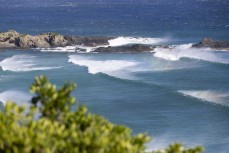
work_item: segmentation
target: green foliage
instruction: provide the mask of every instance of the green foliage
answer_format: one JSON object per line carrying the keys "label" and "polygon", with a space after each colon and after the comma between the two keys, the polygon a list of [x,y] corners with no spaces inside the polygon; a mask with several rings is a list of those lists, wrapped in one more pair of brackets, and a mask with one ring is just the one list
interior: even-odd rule
{"label": "green foliage", "polygon": [[42,115],[42,117],[47,117],[51,119],[57,119],[61,114],[62,113],[66,113],[70,111],[72,104],[74,104],[76,100],[75,99],[75,98],[70,95],[73,90],[74,90],[76,85],[72,83],[67,83],[62,87],[60,89],[56,89],[56,86],[50,83],[46,77],[42,76],[38,77],[36,77],[31,87],[30,88],[30,92],[36,94],[36,96],[32,98],[32,102],[35,106],[39,103],[41,103],[41,107],[39,108]]}
{"label": "green foliage", "polygon": [[[27,111],[24,107],[8,102],[0,114],[0,153],[143,153],[145,150],[145,144],[150,138],[145,134],[132,135],[131,130],[124,126],[112,124],[112,123],[100,116],[88,112],[86,106],[78,106],[76,111],[70,111],[73,104],[75,104],[75,98],[71,96],[71,92],[75,89],[75,85],[71,83],[67,83],[62,87],[57,89],[55,85],[51,84],[45,76],[36,77],[30,89],[30,91],[36,95],[31,100],[33,105]],[[198,147],[184,151],[184,149],[179,143],[171,146],[162,153],[202,153],[202,149]],[[163,151],[159,151],[156,153],[161,153]],[[36,116],[40,113],[39,117]]]}
{"label": "green foliage", "polygon": [[197,146],[192,148],[186,148],[180,144],[178,143],[176,143],[169,146],[169,147],[163,150],[156,151],[150,152],[152,153],[201,153],[203,152],[203,148],[201,146]]}

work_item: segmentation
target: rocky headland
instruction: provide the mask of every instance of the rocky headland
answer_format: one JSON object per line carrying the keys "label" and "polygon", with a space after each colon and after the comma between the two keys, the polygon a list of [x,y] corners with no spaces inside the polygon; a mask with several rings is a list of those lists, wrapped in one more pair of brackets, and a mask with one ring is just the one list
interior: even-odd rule
{"label": "rocky headland", "polygon": [[96,46],[103,45],[109,45],[108,40],[112,39],[114,37],[94,37],[68,36],[64,36],[57,33],[47,32],[49,33],[43,33],[39,35],[34,36],[27,34],[21,34],[13,30],[9,30],[9,31],[1,33],[0,34],[0,48],[43,48],[62,47],[74,45]]}
{"label": "rocky headland", "polygon": [[[21,34],[13,30],[8,30],[10,31],[0,33],[0,49],[14,48],[18,49],[37,48],[52,48],[56,47],[75,46],[95,47],[95,49],[91,52],[109,53],[128,52],[132,53],[143,52],[153,51],[154,49],[158,47],[165,48],[170,48],[170,46],[168,45],[151,45],[135,44],[119,46],[109,46],[109,40],[114,39],[117,37],[97,36],[85,36],[87,37],[79,36],[66,36],[56,33],[51,32],[39,34],[39,35],[34,36],[27,34]],[[225,49],[229,49],[229,41],[217,41],[210,38],[204,38],[203,40],[191,46],[194,48],[202,48]],[[83,52],[87,50],[85,50],[81,48],[81,51]],[[76,51],[80,49],[76,47]]]}

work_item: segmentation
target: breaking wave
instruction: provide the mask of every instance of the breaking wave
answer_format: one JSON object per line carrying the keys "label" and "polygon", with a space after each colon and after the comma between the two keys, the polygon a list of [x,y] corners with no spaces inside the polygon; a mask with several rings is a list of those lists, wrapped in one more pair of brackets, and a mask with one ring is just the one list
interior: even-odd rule
{"label": "breaking wave", "polygon": [[150,38],[134,37],[120,37],[113,39],[109,40],[109,46],[121,46],[131,44],[137,44],[152,45],[157,44],[163,42],[167,41],[165,40],[167,39],[157,38]]}
{"label": "breaking wave", "polygon": [[28,71],[43,70],[56,69],[61,67],[46,67],[38,66],[38,62],[35,56],[23,55],[15,55],[11,57],[9,57],[5,59],[0,62],[0,65],[3,71],[11,71],[15,72]]}
{"label": "breaking wave", "polygon": [[191,68],[196,67],[196,65],[183,63],[182,64],[178,63],[173,63],[169,61],[167,62],[163,62],[158,59],[153,58],[149,58],[149,60],[142,59],[137,61],[124,58],[125,59],[111,59],[99,60],[94,58],[78,55],[69,55],[69,60],[67,61],[76,65],[87,67],[89,73],[94,74],[98,73],[102,73],[115,77],[123,79],[134,80],[145,80],[139,76],[135,74],[139,74],[151,72],[168,71],[180,69],[187,69]]}
{"label": "breaking wave", "polygon": [[211,90],[179,90],[178,92],[183,94],[183,95],[192,97],[203,100],[204,101],[213,102],[211,103],[219,104],[225,106],[229,106],[229,93],[227,92],[219,92]]}
{"label": "breaking wave", "polygon": [[168,49],[161,48],[157,48],[156,47],[154,56],[160,58],[167,60],[174,61],[180,60],[182,58],[189,58],[202,60],[217,63],[229,64],[229,59],[222,56],[222,55],[215,52],[209,49],[198,49],[190,48],[191,46],[191,44],[183,44],[185,45],[181,45]]}
{"label": "breaking wave", "polygon": [[81,45],[68,46],[64,47],[46,48],[36,48],[36,50],[39,50],[43,52],[73,52],[86,53],[94,51],[97,48],[102,47],[106,47],[111,46],[113,47],[126,45],[135,44],[153,45],[163,42],[167,41],[167,39],[157,38],[152,38],[134,37],[117,37],[117,38],[109,40],[108,43],[110,44],[106,45],[93,47]]}
{"label": "breaking wave", "polygon": [[1,93],[0,94],[0,102],[2,102],[4,106],[8,101],[14,102],[19,105],[22,105],[29,102],[32,96],[29,94],[21,91],[13,90],[8,90],[6,91],[5,91]]}
{"label": "breaking wave", "polygon": [[88,72],[92,74],[101,73],[108,74],[106,75],[114,76],[120,78],[127,78],[132,77],[128,75],[131,73],[131,69],[134,69],[138,64],[137,62],[125,60],[106,60],[102,61],[84,57],[76,55],[70,55],[69,58],[68,62],[81,66],[84,66],[88,68]]}

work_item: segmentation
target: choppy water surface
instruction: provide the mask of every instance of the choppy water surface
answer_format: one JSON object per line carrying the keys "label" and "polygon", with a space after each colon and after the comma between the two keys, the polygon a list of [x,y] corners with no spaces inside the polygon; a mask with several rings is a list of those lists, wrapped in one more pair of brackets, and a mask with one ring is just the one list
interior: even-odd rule
{"label": "choppy water surface", "polygon": [[81,35],[100,35],[117,36],[118,38],[109,41],[109,46],[115,46],[140,43],[145,45],[164,44],[174,45],[172,49],[155,48],[156,53],[126,54],[95,54],[89,53],[96,48],[84,47],[88,53],[84,54],[76,53],[74,46],[45,49],[41,48],[33,50],[6,50],[0,52],[0,100],[4,104],[8,99],[20,104],[28,103],[31,96],[27,91],[35,76],[43,74],[48,76],[53,83],[61,86],[67,79],[77,83],[77,89],[73,94],[77,97],[78,103],[85,104],[89,107],[90,111],[103,115],[113,122],[126,125],[133,129],[133,133],[146,132],[154,138],[148,145],[148,149],[162,148],[174,141],[180,141],[189,146],[200,144],[205,147],[207,153],[229,153],[229,52],[207,49],[196,49],[190,48],[193,43],[197,42],[204,37],[211,37],[222,40],[229,38],[229,3],[225,0],[220,1],[206,0],[181,0],[173,1],[169,0],[153,1],[118,1],[104,0],[97,2],[89,0],[76,2],[72,0],[56,1],[12,0],[6,1],[0,0],[0,31],[14,29],[21,33],[38,34],[44,32],[58,32],[62,34]]}
{"label": "choppy water surface", "polygon": [[[164,56],[164,50],[158,51],[157,54],[150,53],[134,54],[96,54],[60,53],[40,52],[32,50],[28,51],[7,51],[1,52],[0,64],[1,68],[0,75],[0,100],[4,103],[8,100],[12,100],[19,104],[27,103],[31,97],[28,91],[28,87],[31,83],[34,76],[44,74],[48,76],[51,81],[59,85],[63,84],[65,80],[71,80],[78,83],[77,89],[74,93],[79,103],[86,104],[90,110],[99,114],[103,115],[114,122],[124,124],[132,128],[135,133],[145,131],[155,138],[149,145],[149,149],[156,148],[161,148],[174,141],[181,141],[188,145],[194,145],[199,144],[203,145],[207,148],[207,152],[214,152],[219,149],[222,152],[228,150],[229,121],[227,117],[229,114],[229,81],[228,77],[229,73],[229,52],[199,50],[201,56],[193,56],[198,50],[187,49],[188,53],[183,55],[183,49],[174,50]],[[172,60],[166,56],[173,56]],[[182,52],[178,56],[178,52]]]}

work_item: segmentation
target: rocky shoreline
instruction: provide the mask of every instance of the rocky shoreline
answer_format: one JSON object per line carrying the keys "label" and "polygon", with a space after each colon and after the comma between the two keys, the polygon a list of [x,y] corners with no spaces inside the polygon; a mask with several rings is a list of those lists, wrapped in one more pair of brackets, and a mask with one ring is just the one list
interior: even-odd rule
{"label": "rocky shoreline", "polygon": [[217,41],[210,38],[204,38],[203,40],[198,43],[197,43],[193,45],[192,46],[192,47],[197,48],[205,48],[220,49],[224,49],[229,50],[229,41]]}
{"label": "rocky shoreline", "polygon": [[[95,47],[95,48],[92,52],[108,53],[113,52],[111,53],[126,52],[134,53],[141,52],[149,52],[149,51],[153,52],[155,48],[159,47],[164,48],[170,48],[170,46],[168,45],[156,45],[152,46],[149,45],[137,44],[118,46],[109,46],[109,40],[115,39],[117,37],[97,36],[89,36],[85,37],[79,36],[66,36],[56,33],[49,32],[34,36],[27,34],[21,34],[13,30],[8,30],[10,31],[0,33],[0,49],[17,49],[40,48],[50,48],[59,47],[72,46],[76,46]],[[204,38],[203,40],[191,46],[194,48],[205,48],[220,49],[218,50],[224,49],[229,50],[229,41],[217,41],[210,38]],[[82,52],[86,52],[86,50],[81,48],[76,48],[76,50],[80,50]]]}

